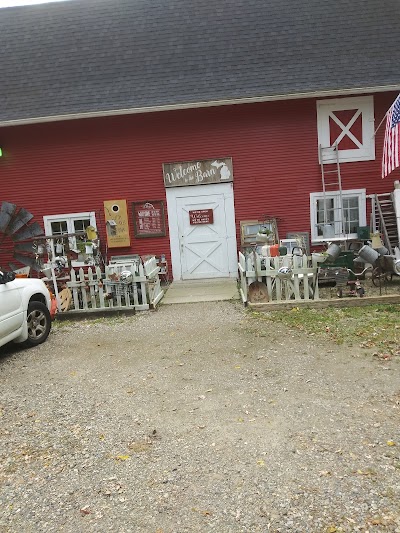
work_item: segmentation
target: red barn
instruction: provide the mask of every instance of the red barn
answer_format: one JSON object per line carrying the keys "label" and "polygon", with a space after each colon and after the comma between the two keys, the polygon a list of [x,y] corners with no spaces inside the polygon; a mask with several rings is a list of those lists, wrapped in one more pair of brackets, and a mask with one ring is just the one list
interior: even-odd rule
{"label": "red barn", "polygon": [[[2,9],[0,20],[1,65],[0,106],[0,200],[14,203],[32,212],[48,236],[78,232],[90,225],[98,229],[103,256],[134,254],[166,255],[175,279],[237,276],[237,252],[242,244],[241,222],[277,218],[280,239],[289,233],[308,232],[312,248],[328,239],[357,239],[357,227],[369,225],[371,194],[390,192],[399,176],[398,169],[382,181],[380,172],[385,124],[373,135],[400,88],[396,67],[400,58],[398,23],[400,6],[389,0],[318,2],[301,3],[285,0],[279,3],[265,0],[205,2],[175,0],[160,3],[122,0],[76,0],[54,4]],[[342,186],[331,186],[323,193],[319,147],[337,146]],[[323,150],[323,162],[336,162],[335,150]]]}

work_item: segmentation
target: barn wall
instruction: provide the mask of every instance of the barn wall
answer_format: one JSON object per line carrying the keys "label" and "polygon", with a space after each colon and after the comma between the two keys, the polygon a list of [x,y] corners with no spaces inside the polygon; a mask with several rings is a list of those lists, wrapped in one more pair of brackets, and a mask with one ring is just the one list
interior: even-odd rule
{"label": "barn wall", "polygon": [[[233,157],[235,208],[237,227],[240,220],[262,218],[266,215],[278,217],[280,237],[284,237],[287,231],[310,231],[309,193],[322,190],[317,144],[316,101],[311,99],[231,106],[68,121],[0,129],[0,143],[5,155],[0,160],[0,199],[14,202],[35,214],[35,220],[41,222],[44,215],[96,210],[100,238],[105,241],[103,200],[125,199],[129,202],[165,199],[161,163],[227,157]],[[376,161],[342,164],[343,188],[367,188],[367,193],[391,191],[398,175],[396,170],[388,179],[380,180],[380,168],[384,131],[384,124],[376,136]],[[135,239],[131,226],[132,248],[113,249],[109,254],[150,253],[169,255],[169,236],[161,238]],[[392,93],[375,94],[375,116],[377,125],[396,96]],[[193,187],[200,195],[201,186]]]}

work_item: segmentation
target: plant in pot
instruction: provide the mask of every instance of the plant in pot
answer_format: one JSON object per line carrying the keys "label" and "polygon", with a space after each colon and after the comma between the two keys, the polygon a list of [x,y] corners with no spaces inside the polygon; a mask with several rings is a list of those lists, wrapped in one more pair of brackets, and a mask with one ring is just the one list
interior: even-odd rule
{"label": "plant in pot", "polygon": [[274,244],[275,240],[274,234],[273,231],[265,226],[261,226],[258,232],[256,237],[256,241],[260,243],[273,244]]}
{"label": "plant in pot", "polygon": [[87,254],[93,254],[93,250],[94,244],[92,241],[86,241],[84,242],[85,252]]}

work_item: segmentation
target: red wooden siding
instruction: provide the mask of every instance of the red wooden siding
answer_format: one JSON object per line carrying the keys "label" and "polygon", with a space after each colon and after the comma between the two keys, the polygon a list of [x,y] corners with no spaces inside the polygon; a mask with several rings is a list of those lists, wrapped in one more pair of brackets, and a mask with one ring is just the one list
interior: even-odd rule
{"label": "red wooden siding", "polygon": [[[322,190],[317,145],[316,101],[307,99],[155,113],[118,117],[78,120],[0,129],[0,144],[5,152],[0,161],[0,199],[14,202],[35,214],[35,220],[42,222],[43,215],[95,211],[101,238],[105,244],[103,200],[126,199],[130,208],[132,202],[165,199],[162,171],[162,163],[219,157],[233,157],[235,209],[237,224],[240,220],[262,218],[266,215],[279,217],[279,235],[285,237],[287,231],[310,231],[309,193]],[[386,180],[381,180],[380,171],[384,130],[383,125],[376,136],[376,161],[342,164],[343,188],[367,188],[367,193],[386,192],[393,189],[393,180],[399,177],[398,169]],[[110,250],[108,254],[147,253],[169,253],[169,236],[161,238],[135,239],[130,213],[132,248]],[[377,125],[395,97],[394,93],[375,94],[375,116]],[[201,194],[201,186],[192,188],[194,194]]]}

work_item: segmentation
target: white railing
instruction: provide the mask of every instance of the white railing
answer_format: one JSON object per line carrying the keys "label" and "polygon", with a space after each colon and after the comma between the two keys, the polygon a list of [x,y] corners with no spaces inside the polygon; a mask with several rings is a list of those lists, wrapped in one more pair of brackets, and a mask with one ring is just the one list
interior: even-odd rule
{"label": "white railing", "polygon": [[[316,300],[319,299],[318,283],[317,279],[318,269],[318,263],[306,256],[293,256],[271,257],[265,258],[258,255],[251,254],[246,257],[240,251],[238,265],[240,281],[240,291],[243,302],[246,303],[249,301],[249,287],[253,281],[259,281],[265,283],[268,291],[269,302]],[[285,278],[283,273],[278,271],[283,267],[288,267],[290,271]]]}
{"label": "white railing", "polygon": [[[66,284],[72,295],[71,304],[68,311],[89,311],[111,309],[133,309],[138,311],[154,308],[164,295],[160,284],[159,271],[156,259],[153,257],[143,263],[135,265],[119,263],[107,266],[103,275],[99,267],[88,267],[86,273],[82,267],[77,271],[72,269],[70,273],[70,280]],[[132,273],[132,278],[126,283],[120,280],[121,271],[128,271]]]}

